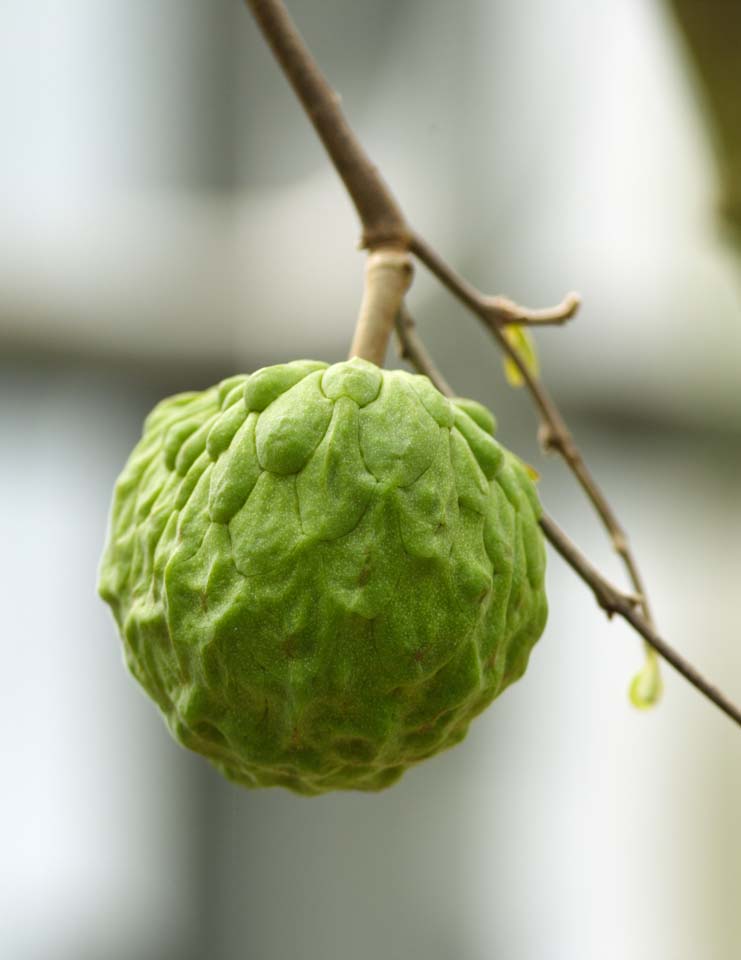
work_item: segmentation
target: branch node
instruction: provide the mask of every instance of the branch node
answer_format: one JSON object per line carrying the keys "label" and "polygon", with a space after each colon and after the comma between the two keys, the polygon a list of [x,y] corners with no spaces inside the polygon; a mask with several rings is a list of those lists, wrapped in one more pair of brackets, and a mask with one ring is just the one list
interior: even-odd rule
{"label": "branch node", "polygon": [[371,228],[363,229],[359,243],[359,248],[371,252],[380,248],[388,249],[395,248],[401,251],[407,251],[411,242],[411,235],[404,225],[400,225],[395,219],[391,219],[387,222],[382,222]]}
{"label": "branch node", "polygon": [[625,533],[619,528],[612,531],[611,536],[613,547],[616,553],[622,557],[627,557],[629,552],[628,543]]}
{"label": "branch node", "polygon": [[553,430],[549,423],[543,422],[539,427],[537,437],[540,448],[544,454],[548,454],[559,451],[559,440],[557,435]]}

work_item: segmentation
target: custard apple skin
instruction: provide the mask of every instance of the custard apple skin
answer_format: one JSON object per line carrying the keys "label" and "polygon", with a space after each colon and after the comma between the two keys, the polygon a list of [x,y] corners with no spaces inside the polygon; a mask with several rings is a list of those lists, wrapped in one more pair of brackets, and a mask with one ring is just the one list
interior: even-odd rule
{"label": "custard apple skin", "polygon": [[116,484],[98,589],[116,617],[130,671],[159,706],[175,739],[205,756],[230,779],[249,787],[278,785],[309,796],[333,790],[381,790],[397,780],[407,768],[462,740],[472,719],[522,673],[546,621],[545,554],[535,489],[521,462],[494,439],[492,415],[473,401],[447,400],[424,376],[385,370],[357,359],[333,365],[301,360],[233,377],[203,392],[178,395],[162,401],[147,418],[142,436]]}

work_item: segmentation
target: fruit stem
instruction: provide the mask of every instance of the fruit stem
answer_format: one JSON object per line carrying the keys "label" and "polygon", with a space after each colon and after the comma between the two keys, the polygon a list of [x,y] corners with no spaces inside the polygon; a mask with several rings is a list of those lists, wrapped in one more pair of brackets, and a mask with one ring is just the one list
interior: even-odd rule
{"label": "fruit stem", "polygon": [[403,302],[404,297],[412,281],[413,269],[410,257],[406,251],[394,246],[377,248],[369,253],[366,264],[364,291],[349,357],[359,357],[383,366],[391,333]]}

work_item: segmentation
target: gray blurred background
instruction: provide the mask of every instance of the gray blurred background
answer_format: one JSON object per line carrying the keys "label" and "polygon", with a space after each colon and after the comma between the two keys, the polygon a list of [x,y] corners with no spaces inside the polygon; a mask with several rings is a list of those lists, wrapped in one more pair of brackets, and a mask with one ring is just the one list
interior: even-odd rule
{"label": "gray blurred background", "polygon": [[[110,492],[149,407],[163,395],[300,355],[336,361],[346,353],[360,296],[363,263],[353,211],[239,0],[6,0],[0,11],[0,510],[4,680],[0,697],[0,956],[9,960],[237,960],[449,960],[698,960],[734,960],[741,948],[741,735],[667,667],[665,701],[651,713],[634,711],[625,691],[643,656],[638,639],[619,623],[608,624],[583,585],[552,555],[549,569],[550,623],[524,678],[474,724],[465,744],[412,771],[387,794],[303,797],[238,789],[171,741],[154,708],[125,673],[113,622],[94,592]],[[717,180],[703,91],[670,10],[658,0],[462,0],[296,0],[289,4],[361,136],[418,229],[480,286],[540,306],[579,288],[586,304],[576,322],[537,336],[546,379],[632,536],[664,635],[737,699],[741,699],[738,587],[741,576],[741,261],[716,222]],[[622,575],[576,486],[560,463],[540,458],[529,399],[504,385],[499,358],[481,330],[420,269],[410,301],[421,332],[455,388],[494,407],[503,440],[538,467],[546,506],[611,578]]]}

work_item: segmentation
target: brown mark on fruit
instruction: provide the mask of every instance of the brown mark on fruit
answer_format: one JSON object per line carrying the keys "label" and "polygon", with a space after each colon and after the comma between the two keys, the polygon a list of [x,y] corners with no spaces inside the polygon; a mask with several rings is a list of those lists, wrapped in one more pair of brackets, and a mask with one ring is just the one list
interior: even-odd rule
{"label": "brown mark on fruit", "polygon": [[289,634],[283,642],[282,647],[285,657],[290,660],[300,658],[300,636],[296,634]]}

